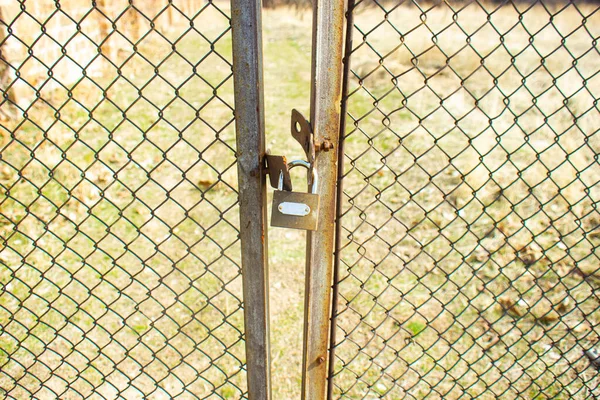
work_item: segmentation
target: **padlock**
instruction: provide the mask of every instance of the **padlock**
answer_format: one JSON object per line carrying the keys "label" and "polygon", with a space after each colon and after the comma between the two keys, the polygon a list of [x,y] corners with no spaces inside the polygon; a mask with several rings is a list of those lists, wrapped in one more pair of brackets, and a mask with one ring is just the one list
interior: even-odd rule
{"label": "padlock", "polygon": [[[283,191],[283,174],[280,174],[278,188],[274,191],[273,198],[271,221],[272,226],[313,231],[317,229],[319,200],[319,196],[316,192],[318,183],[318,177],[316,171],[312,168],[312,186],[311,193],[302,193],[287,191]],[[297,166],[302,166],[311,171],[310,164],[303,160],[296,160],[287,164],[289,170]]]}

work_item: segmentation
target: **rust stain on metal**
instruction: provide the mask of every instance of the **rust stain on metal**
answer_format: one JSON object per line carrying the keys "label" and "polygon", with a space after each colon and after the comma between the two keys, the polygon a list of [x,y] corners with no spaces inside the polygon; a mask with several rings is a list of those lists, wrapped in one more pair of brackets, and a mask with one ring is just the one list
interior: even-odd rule
{"label": "rust stain on metal", "polygon": [[333,143],[327,138],[326,138],[321,141],[315,141],[314,146],[315,152],[319,152],[322,151],[327,152],[333,149],[334,147]]}
{"label": "rust stain on metal", "polygon": [[267,165],[264,175],[268,174],[270,183],[273,188],[277,188],[279,182],[280,176],[283,176],[283,188],[288,191],[292,191],[292,182],[290,177],[289,170],[285,156],[281,156],[268,154],[264,157]]}
{"label": "rust stain on metal", "polygon": [[330,325],[329,358],[327,386],[327,399],[332,400],[334,390],[333,379],[335,368],[336,332],[336,322],[338,311],[339,270],[342,229],[341,218],[343,213],[342,206],[343,193],[344,159],[344,153],[347,101],[350,70],[350,60],[349,56],[352,51],[352,41],[354,22],[353,18],[354,14],[355,0],[348,0],[347,7],[347,15],[345,25],[345,29],[346,33],[345,37],[344,52],[345,60],[343,65],[342,88],[340,95],[340,118],[337,157],[338,155],[336,198],[336,213],[335,242],[333,276],[332,299]]}

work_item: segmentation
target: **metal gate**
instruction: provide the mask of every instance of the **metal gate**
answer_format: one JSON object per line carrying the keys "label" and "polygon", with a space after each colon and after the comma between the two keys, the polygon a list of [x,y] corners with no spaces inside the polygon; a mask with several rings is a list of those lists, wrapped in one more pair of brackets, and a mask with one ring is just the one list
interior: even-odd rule
{"label": "metal gate", "polygon": [[598,99],[600,95],[598,36],[600,13],[595,2],[543,1],[386,2],[350,0],[346,54],[347,80],[343,101],[345,124],[343,169],[338,226],[338,277],[332,364],[330,378],[330,398],[374,399],[379,398],[594,398],[599,396],[596,345],[600,328],[599,298],[600,148]]}
{"label": "metal gate", "polygon": [[[307,233],[302,364],[297,379],[302,399],[345,398],[594,398],[598,396],[600,313],[598,309],[600,217],[599,54],[600,10],[593,1],[474,1],[446,2],[330,0],[313,2],[310,118],[294,111],[290,130],[305,151],[308,181],[318,198],[305,208],[301,200],[283,207],[278,225],[316,211],[316,225]],[[279,398],[271,393],[271,377],[269,310],[267,180],[284,192],[291,188],[286,158],[266,153],[264,103],[261,5],[259,0],[191,0],[3,1],[0,6],[0,394],[10,399]]]}
{"label": "metal gate", "polygon": [[63,1],[3,1],[1,18],[2,128],[0,136],[0,396],[13,399],[206,398],[240,398],[247,395],[243,310],[232,67],[232,39],[228,4],[199,1]]}

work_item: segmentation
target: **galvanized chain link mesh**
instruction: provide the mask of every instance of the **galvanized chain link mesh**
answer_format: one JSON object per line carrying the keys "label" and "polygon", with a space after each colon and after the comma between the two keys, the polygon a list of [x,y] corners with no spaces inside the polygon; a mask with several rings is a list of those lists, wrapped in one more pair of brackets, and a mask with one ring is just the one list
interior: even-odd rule
{"label": "galvanized chain link mesh", "polygon": [[594,398],[600,395],[594,358],[583,353],[595,347],[600,333],[599,288],[600,201],[599,66],[600,12],[596,3],[558,1],[516,2],[400,2],[358,1],[354,10],[354,26],[345,143],[344,205],[337,324],[334,397],[358,399],[395,398]]}
{"label": "galvanized chain link mesh", "polygon": [[11,1],[2,2],[0,24],[0,81],[3,97],[0,107],[0,393],[7,398],[115,399],[240,398],[246,393],[235,158],[229,4],[195,0],[143,1]]}

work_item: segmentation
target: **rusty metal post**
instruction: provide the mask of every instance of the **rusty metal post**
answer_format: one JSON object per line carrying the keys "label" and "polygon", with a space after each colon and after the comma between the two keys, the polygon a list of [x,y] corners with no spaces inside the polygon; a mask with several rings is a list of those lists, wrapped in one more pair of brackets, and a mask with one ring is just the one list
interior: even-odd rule
{"label": "rusty metal post", "polygon": [[311,120],[315,143],[329,141],[337,145],[330,151],[317,153],[315,164],[319,177],[317,192],[320,196],[318,229],[307,233],[306,284],[305,295],[304,340],[302,378],[302,400],[322,400],[325,396],[327,379],[328,339],[330,318],[334,232],[336,184],[337,170],[337,148],[340,120],[342,57],[344,18],[344,0],[314,0],[313,5],[312,71],[311,94]]}
{"label": "rusty metal post", "polygon": [[269,312],[268,251],[266,229],[267,225],[266,184],[263,172],[263,160],[265,149],[261,19],[261,0],[231,0],[234,86],[235,97],[236,134],[239,190],[240,226],[243,285],[248,396],[252,400],[266,400],[271,398]]}
{"label": "rusty metal post", "polygon": [[345,38],[342,82],[342,93],[340,123],[339,131],[336,200],[335,241],[333,275],[333,287],[330,325],[328,378],[327,393],[327,400],[333,399],[335,364],[336,336],[337,327],[336,323],[338,311],[338,304],[340,252],[342,244],[342,226],[341,219],[343,215],[343,187],[344,165],[344,155],[345,133],[348,97],[348,89],[350,70],[350,56],[352,52],[353,44],[353,32],[354,24],[353,20],[354,14],[355,0],[347,0]]}

